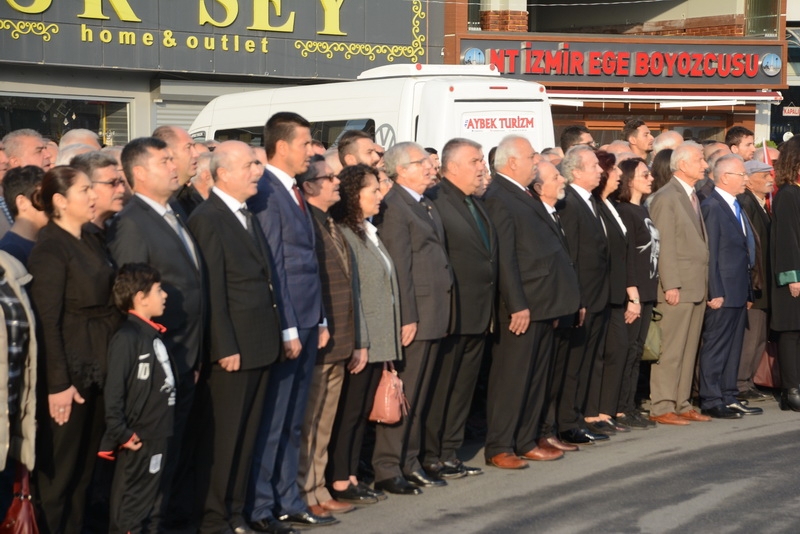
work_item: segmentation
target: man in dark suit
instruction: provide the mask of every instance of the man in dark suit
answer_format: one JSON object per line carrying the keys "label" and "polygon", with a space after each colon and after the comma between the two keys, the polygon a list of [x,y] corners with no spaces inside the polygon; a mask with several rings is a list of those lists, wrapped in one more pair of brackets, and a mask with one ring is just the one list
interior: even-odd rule
{"label": "man in dark suit", "polygon": [[329,334],[326,326],[312,215],[295,182],[295,176],[306,171],[312,154],[309,123],[298,114],[281,112],[274,115],[268,120],[264,130],[265,147],[269,162],[259,182],[257,194],[247,202],[256,217],[267,239],[278,279],[278,303],[282,321],[282,334],[285,358],[272,367],[263,417],[257,440],[251,485],[252,504],[251,521],[254,528],[259,530],[277,515],[299,525],[321,525],[335,523],[335,519],[312,514],[301,497],[297,484],[300,440],[318,347],[327,345]]}
{"label": "man in dark suit", "polygon": [[559,206],[559,215],[569,248],[571,260],[576,267],[579,281],[582,307],[586,309],[582,322],[579,318],[576,328],[561,328],[559,332],[558,349],[558,359],[567,362],[562,389],[557,410],[557,423],[560,440],[577,445],[608,439],[606,434],[588,432],[583,419],[595,358],[604,345],[609,309],[609,263],[606,230],[600,216],[595,199],[590,192],[599,185],[602,170],[592,149],[584,145],[576,145],[568,151],[561,163],[561,171],[569,184],[564,199]]}
{"label": "man in dark suit", "polygon": [[485,171],[483,153],[479,144],[467,139],[457,138],[449,141],[443,148],[442,157],[444,177],[439,186],[428,190],[426,194],[438,211],[444,227],[446,248],[453,272],[453,307],[451,311],[449,334],[440,345],[437,366],[434,370],[431,402],[426,421],[423,464],[425,470],[431,477],[454,478],[483,473],[481,469],[464,465],[455,454],[463,442],[466,423],[479,374],[487,334],[493,330],[497,272],[497,240],[493,226],[480,200],[473,196],[480,185]]}
{"label": "man in dark suit", "polygon": [[552,460],[560,458],[564,453],[551,447],[544,448],[537,445],[539,426],[544,409],[548,378],[553,352],[554,323],[559,317],[576,312],[579,304],[577,279],[566,252],[561,229],[546,207],[528,188],[536,176],[540,192],[546,178],[550,182],[558,176],[556,168],[547,162],[534,163],[534,149],[525,137],[510,135],[501,141],[494,156],[497,174],[485,195],[487,210],[497,230],[499,246],[499,339],[494,348],[487,400],[488,429],[485,452],[487,463],[500,468],[515,469],[528,467],[520,457],[529,460]]}
{"label": "man in dark suit", "polygon": [[774,183],[772,176],[773,167],[757,159],[753,159],[744,163],[748,177],[745,192],[736,196],[741,207],[747,215],[758,238],[756,242],[757,247],[756,260],[752,273],[754,299],[752,307],[747,310],[747,326],[745,330],[737,380],[738,400],[762,401],[769,397],[755,388],[753,379],[766,346],[768,332],[767,323],[770,306],[770,283],[771,279],[770,240],[771,215],[766,206],[766,195],[772,192]]}
{"label": "man in dark suit", "polygon": [[350,512],[354,506],[333,499],[326,486],[325,474],[328,461],[328,449],[337,409],[346,373],[361,373],[367,364],[367,352],[363,346],[356,346],[356,325],[362,329],[359,339],[367,339],[365,323],[360,314],[358,287],[358,276],[349,246],[327,210],[340,201],[339,180],[322,156],[313,156],[308,170],[296,177],[313,216],[316,236],[316,249],[321,275],[323,301],[327,311],[328,329],[332,338],[325,347],[320,348],[314,369],[306,415],[301,438],[298,484],[312,513],[319,515]]}
{"label": "man in dark suit", "polygon": [[444,480],[427,477],[418,459],[424,427],[424,412],[431,386],[431,378],[440,339],[445,337],[450,320],[452,272],[444,245],[445,239],[443,225],[437,209],[423,195],[433,180],[433,166],[423,148],[415,143],[406,142],[395,145],[385,153],[386,173],[396,182],[386,195],[382,211],[376,219],[381,238],[392,259],[397,273],[401,308],[401,340],[404,358],[397,366],[409,404],[408,415],[395,425],[377,425],[373,463],[377,489],[400,494],[420,494],[420,487],[445,486]]}
{"label": "man in dark suit", "polygon": [[755,239],[753,230],[735,195],[744,193],[747,176],[742,158],[733,154],[719,159],[713,168],[714,191],[701,204],[707,234],[709,253],[708,284],[708,300],[704,318],[700,356],[700,396],[702,413],[715,418],[740,418],[744,414],[760,414],[763,410],[744,406],[737,399],[736,381],[747,315],[746,308],[752,297],[750,273],[755,261]]}
{"label": "man in dark suit", "polygon": [[174,211],[168,201],[178,186],[177,171],[171,154],[164,142],[155,138],[139,138],[128,143],[123,150],[121,158],[124,171],[129,181],[134,187],[135,194],[113,223],[108,233],[109,250],[118,266],[128,263],[148,263],[159,271],[162,277],[162,286],[168,295],[165,311],[159,320],[167,329],[164,342],[176,365],[178,394],[174,420],[175,426],[169,452],[172,460],[168,462],[162,477],[162,495],[157,502],[156,523],[162,518],[178,524],[191,522],[194,510],[191,501],[178,512],[174,508],[168,512],[172,483],[176,473],[191,463],[191,452],[194,439],[183,440],[195,396],[195,386],[201,361],[206,303],[203,275],[202,255],[185,223]]}
{"label": "man in dark suit", "polygon": [[[276,361],[281,351],[280,324],[273,292],[273,281],[268,249],[262,232],[245,206],[245,201],[255,194],[261,168],[251,148],[239,141],[227,141],[218,146],[212,158],[211,167],[215,183],[208,200],[196,209],[188,223],[203,254],[208,260],[210,325],[209,329],[210,345],[208,363],[203,369],[208,381],[210,405],[205,424],[203,465],[211,469],[200,533],[232,532],[236,534],[251,532],[242,516],[255,441],[268,381],[268,366]],[[288,526],[277,523],[273,525],[273,532],[292,532]]]}

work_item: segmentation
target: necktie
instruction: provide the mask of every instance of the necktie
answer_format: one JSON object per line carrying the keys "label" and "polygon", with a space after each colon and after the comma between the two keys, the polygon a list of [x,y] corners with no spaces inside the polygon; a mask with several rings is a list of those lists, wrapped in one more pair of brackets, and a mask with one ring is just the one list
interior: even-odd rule
{"label": "necktie", "polygon": [[525,188],[524,191],[529,197],[533,198],[533,195],[529,189]]}
{"label": "necktie", "polygon": [[746,235],[746,231],[744,225],[742,217],[742,212],[740,204],[739,204],[738,200],[735,199],[733,204],[736,217],[739,223],[742,228],[743,233]]}
{"label": "necktie", "polygon": [[168,223],[176,233],[190,256],[196,268],[199,268],[199,264],[194,247],[173,210],[168,209],[164,215],[164,217]]}
{"label": "necktie", "polygon": [[594,196],[590,196],[590,200],[591,206],[595,216],[601,224],[605,236],[607,236],[607,232],[605,224],[602,218],[599,213],[597,202]]}
{"label": "necktie", "polygon": [[700,226],[701,231],[701,235],[705,240],[705,236],[703,228],[703,223],[702,216],[699,205],[699,202],[695,192],[693,190],[690,196],[692,205],[698,219]]}
{"label": "necktie", "polygon": [[552,217],[560,231],[562,235],[565,235],[563,228],[560,221],[560,217],[557,212],[552,212]]}
{"label": "necktie", "polygon": [[473,200],[470,196],[466,196],[465,201],[471,214],[475,221],[484,244],[488,251],[490,248],[490,244],[487,230],[482,218],[479,213],[475,205]]}
{"label": "necktie", "polygon": [[345,272],[349,275],[349,262],[348,262],[346,245],[341,234],[338,230],[334,221],[331,217],[328,217],[326,221],[327,227],[331,236],[332,240],[345,268]]}
{"label": "necktie", "polygon": [[243,214],[245,218],[246,224],[246,229],[249,234],[253,240],[257,242],[257,238],[252,218],[253,218],[251,211],[245,207],[240,207],[239,212]]}
{"label": "necktie", "polygon": [[299,188],[295,182],[292,186],[292,190],[297,201],[299,207],[303,213],[306,214],[306,209],[304,201],[300,193]]}
{"label": "necktie", "polygon": [[434,218],[433,217],[431,213],[432,208],[430,204],[426,201],[425,197],[421,197],[423,198],[420,198],[419,203],[426,209],[428,216],[432,219]]}

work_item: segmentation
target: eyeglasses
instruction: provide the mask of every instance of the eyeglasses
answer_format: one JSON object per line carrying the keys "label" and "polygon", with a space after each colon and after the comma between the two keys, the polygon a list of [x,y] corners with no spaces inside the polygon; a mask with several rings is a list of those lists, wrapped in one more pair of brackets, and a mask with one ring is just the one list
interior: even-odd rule
{"label": "eyeglasses", "polygon": [[337,178],[337,175],[333,174],[328,174],[330,175],[323,175],[317,176],[313,179],[316,180],[326,179],[332,182]]}
{"label": "eyeglasses", "polygon": [[409,166],[417,164],[418,164],[424,167],[433,168],[433,164],[431,162],[428,158],[422,158],[422,159],[411,161],[405,166]]}
{"label": "eyeglasses", "polygon": [[588,147],[596,149],[599,145],[599,143],[595,141],[591,141],[593,142],[579,143],[577,144],[588,146]]}
{"label": "eyeglasses", "polygon": [[107,181],[94,181],[91,183],[95,184],[99,184],[108,185],[112,187],[117,187],[124,184],[124,179],[122,178],[118,178],[113,180]]}
{"label": "eyeglasses", "polygon": [[747,174],[743,172],[726,172],[723,174],[729,174],[736,175],[741,177],[745,177]]}
{"label": "eyeglasses", "polygon": [[378,181],[379,185],[386,185],[391,184],[391,180],[387,178],[383,179]]}

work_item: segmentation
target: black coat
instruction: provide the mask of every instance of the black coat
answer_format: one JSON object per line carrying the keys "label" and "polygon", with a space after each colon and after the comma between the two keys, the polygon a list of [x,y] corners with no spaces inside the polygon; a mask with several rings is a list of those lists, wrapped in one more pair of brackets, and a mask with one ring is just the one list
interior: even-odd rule
{"label": "black coat", "polygon": [[495,176],[484,197],[487,211],[496,229],[499,246],[499,290],[500,296],[499,321],[509,324],[511,314],[527,308],[530,312],[532,321],[545,321],[571,315],[579,309],[580,296],[577,276],[567,250],[567,244],[561,231],[540,200],[527,195],[522,189],[501,176]]}
{"label": "black coat", "polygon": [[[177,367],[180,376],[198,367],[203,346],[204,329],[206,318],[206,299],[202,269],[197,268],[178,235],[164,218],[140,198],[134,196],[115,219],[108,232],[109,249],[118,266],[134,262],[148,263],[160,272],[162,287],[167,294],[166,309],[158,321],[167,328],[164,342]],[[195,248],[202,268],[202,256],[195,242]],[[185,227],[187,237],[191,239],[191,233]]]}
{"label": "black coat", "polygon": [[627,233],[623,233],[616,218],[602,200],[597,200],[598,209],[606,227],[608,242],[609,264],[609,301],[611,305],[622,306],[627,304],[627,266],[628,238]]}
{"label": "black coat", "polygon": [[281,329],[276,300],[274,295],[271,262],[266,242],[258,224],[254,220],[254,229],[259,241],[255,241],[221,198],[212,191],[208,200],[196,208],[189,220],[188,224],[206,261],[209,287],[210,337],[209,359],[213,362],[238,353],[241,358],[240,369],[245,370],[268,366],[278,359],[281,349]]}
{"label": "black coat", "polygon": [[770,251],[770,237],[771,217],[760,205],[754,194],[747,189],[745,192],[737,196],[740,205],[747,215],[758,238],[757,245],[757,262],[754,272],[754,295],[753,309],[769,310],[770,306],[771,281],[772,277]]}
{"label": "black coat", "polygon": [[800,282],[800,212],[800,187],[793,184],[784,184],[779,190],[772,205],[773,213],[770,242],[773,274],[772,279],[772,304],[771,327],[777,331],[800,331],[800,299],[792,297],[789,291],[788,283]]}
{"label": "black coat", "polygon": [[43,363],[46,392],[50,394],[62,392],[72,385],[83,391],[93,385],[103,386],[106,373],[106,353],[111,336],[123,318],[113,304],[111,291],[115,273],[113,264],[99,242],[84,231],[79,240],[52,221],[40,231],[27,267],[33,278],[31,289],[32,302],[38,319],[39,361]]}
{"label": "black coat", "polygon": [[481,200],[473,197],[473,203],[483,221],[489,242],[489,248],[486,247],[476,222],[466,203],[466,196],[445,177],[439,186],[428,191],[426,195],[436,207],[441,218],[445,233],[445,245],[453,272],[454,304],[451,315],[449,333],[459,335],[479,335],[489,331],[492,322],[497,285],[498,267],[497,262],[498,254],[496,233]]}
{"label": "black coat", "polygon": [[596,313],[601,311],[609,304],[609,257],[608,242],[599,218],[594,215],[586,203],[571,186],[566,186],[566,197],[557,205],[569,248],[571,259],[577,271],[580,284],[582,306],[587,308],[588,313]]}

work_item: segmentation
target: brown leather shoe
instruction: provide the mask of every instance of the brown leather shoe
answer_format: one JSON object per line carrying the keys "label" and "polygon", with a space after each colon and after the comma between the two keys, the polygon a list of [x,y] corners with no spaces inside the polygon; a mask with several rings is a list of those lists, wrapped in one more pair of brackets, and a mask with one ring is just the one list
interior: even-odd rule
{"label": "brown leather shoe", "polygon": [[568,452],[574,451],[578,451],[579,447],[576,445],[564,443],[555,436],[551,436],[546,438],[540,438],[537,442],[538,447],[545,449],[550,449]]}
{"label": "brown leather shoe", "polygon": [[556,450],[549,448],[545,449],[537,446],[533,449],[520,456],[526,460],[539,461],[547,461],[559,459],[564,456],[564,451]]}
{"label": "brown leather shoe", "polygon": [[649,420],[662,424],[669,425],[685,426],[691,424],[687,420],[680,417],[674,412],[670,412],[659,416],[650,415]]}
{"label": "brown leather shoe", "polygon": [[354,510],[354,506],[350,504],[331,499],[327,501],[319,503],[319,506],[325,510],[334,513],[346,513]]}
{"label": "brown leather shoe", "polygon": [[510,453],[500,453],[486,460],[486,465],[491,465],[503,469],[524,469],[528,467],[528,464],[517,456]]}
{"label": "brown leather shoe", "polygon": [[331,517],[331,513],[324,508],[320,505],[309,505],[309,510],[312,514],[323,517]]}
{"label": "brown leather shoe", "polygon": [[678,412],[677,416],[688,421],[707,422],[712,420],[712,418],[708,416],[702,414],[692,409],[685,412],[679,413]]}

